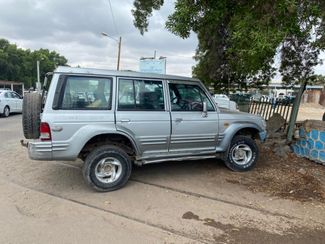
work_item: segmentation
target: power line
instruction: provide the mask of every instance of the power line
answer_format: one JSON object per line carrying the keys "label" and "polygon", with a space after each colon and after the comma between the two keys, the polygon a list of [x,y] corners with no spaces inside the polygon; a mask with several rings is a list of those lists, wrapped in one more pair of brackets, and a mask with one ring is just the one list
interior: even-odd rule
{"label": "power line", "polygon": [[110,8],[111,15],[112,17],[113,23],[115,30],[116,34],[118,34],[119,33],[117,27],[114,16],[112,9],[111,1],[109,0],[108,0]]}

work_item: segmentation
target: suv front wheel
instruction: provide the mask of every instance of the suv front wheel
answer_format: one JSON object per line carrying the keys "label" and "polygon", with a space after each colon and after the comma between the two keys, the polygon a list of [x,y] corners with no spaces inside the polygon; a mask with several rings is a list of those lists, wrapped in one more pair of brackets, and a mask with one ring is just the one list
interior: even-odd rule
{"label": "suv front wheel", "polygon": [[259,154],[258,148],[255,142],[252,138],[245,136],[238,136],[234,137],[229,147],[229,149],[226,156],[225,163],[227,167],[234,171],[247,171],[253,168],[255,165],[258,158],[258,154]]}
{"label": "suv front wheel", "polygon": [[105,145],[97,148],[92,151],[86,158],[83,167],[83,176],[88,185],[99,191],[111,191],[116,190],[124,186],[127,182],[131,174],[132,169],[132,165],[131,161],[129,157],[123,150],[118,147],[109,145]]}

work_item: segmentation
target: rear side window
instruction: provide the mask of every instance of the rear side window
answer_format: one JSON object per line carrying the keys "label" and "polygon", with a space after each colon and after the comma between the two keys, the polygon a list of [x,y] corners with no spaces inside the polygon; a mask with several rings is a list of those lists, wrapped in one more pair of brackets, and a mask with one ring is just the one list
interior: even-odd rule
{"label": "rear side window", "polygon": [[118,110],[124,110],[130,111],[134,110],[145,111],[162,111],[165,109],[163,91],[163,86],[162,81],[144,80],[123,79],[119,79],[118,100]]}
{"label": "rear side window", "polygon": [[61,92],[60,96],[58,109],[71,110],[104,110],[111,109],[111,98],[112,82],[111,78],[84,77],[68,76],[65,80]]}

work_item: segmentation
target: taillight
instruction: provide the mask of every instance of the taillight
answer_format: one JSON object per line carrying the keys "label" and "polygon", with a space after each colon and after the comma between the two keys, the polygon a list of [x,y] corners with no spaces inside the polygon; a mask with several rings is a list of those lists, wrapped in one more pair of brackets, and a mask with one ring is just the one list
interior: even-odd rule
{"label": "taillight", "polygon": [[40,127],[40,137],[41,141],[50,141],[51,139],[51,132],[49,124],[44,122],[41,122]]}

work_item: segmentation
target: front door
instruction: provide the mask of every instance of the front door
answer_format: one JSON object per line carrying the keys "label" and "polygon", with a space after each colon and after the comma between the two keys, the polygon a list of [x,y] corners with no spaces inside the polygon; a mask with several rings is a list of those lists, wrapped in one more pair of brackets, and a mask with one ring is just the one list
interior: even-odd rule
{"label": "front door", "polygon": [[[217,142],[218,126],[218,113],[202,87],[200,85],[189,82],[184,82],[176,81],[174,82],[169,82],[169,88],[171,108],[171,118],[172,130],[170,147],[169,152],[175,154],[179,153],[184,154],[188,153],[203,154],[215,152]],[[207,102],[208,113],[206,114],[202,113],[203,107],[203,102]]]}
{"label": "front door", "polygon": [[134,78],[118,78],[118,89],[116,115],[116,124],[117,130],[125,132],[133,137],[138,145],[143,157],[150,156],[158,157],[168,153],[168,144],[171,131],[170,124],[170,114],[166,109],[164,87],[163,81],[151,79],[150,80]]}

